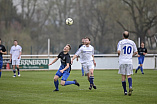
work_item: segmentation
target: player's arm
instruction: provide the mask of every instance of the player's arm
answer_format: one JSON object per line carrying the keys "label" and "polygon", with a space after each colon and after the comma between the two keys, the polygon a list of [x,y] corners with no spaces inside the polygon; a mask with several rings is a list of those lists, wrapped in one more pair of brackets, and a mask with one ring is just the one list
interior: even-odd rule
{"label": "player's arm", "polygon": [[57,56],[49,65],[48,63],[49,66],[56,62],[59,58]]}
{"label": "player's arm", "polygon": [[134,52],[132,56],[136,56],[134,55],[138,54],[138,52]]}
{"label": "player's arm", "polygon": [[3,46],[1,51],[0,49],[0,53],[5,54],[7,54],[5,47]]}
{"label": "player's arm", "polygon": [[94,55],[92,55],[93,59],[94,66],[96,66],[96,61],[95,63]]}
{"label": "player's arm", "polygon": [[120,54],[120,50],[117,51],[119,57]]}
{"label": "player's arm", "polygon": [[67,63],[65,68],[59,71],[62,73],[69,68],[70,64],[68,63]]}
{"label": "player's arm", "polygon": [[145,55],[147,54],[147,49],[144,50],[146,51],[142,54]]}
{"label": "player's arm", "polygon": [[138,51],[135,43],[134,42],[133,48],[134,52],[132,56],[136,56],[134,55],[138,54]]}
{"label": "player's arm", "polygon": [[8,54],[7,53],[5,50],[4,53],[1,49],[0,52],[0,53],[4,54]]}
{"label": "player's arm", "polygon": [[119,57],[121,52],[120,49],[121,51],[121,46],[120,41],[117,46],[117,52]]}
{"label": "player's arm", "polygon": [[19,60],[20,58],[22,53],[21,50],[18,58]]}
{"label": "player's arm", "polygon": [[79,48],[75,55],[73,57],[71,61],[71,64],[73,64],[73,60],[81,54],[81,52],[82,48]]}

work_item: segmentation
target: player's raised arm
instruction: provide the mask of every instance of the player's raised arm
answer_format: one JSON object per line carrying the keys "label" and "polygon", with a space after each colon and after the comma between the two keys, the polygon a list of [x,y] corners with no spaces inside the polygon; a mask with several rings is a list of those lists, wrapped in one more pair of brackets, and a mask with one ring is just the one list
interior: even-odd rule
{"label": "player's raised arm", "polygon": [[56,62],[58,59],[58,57],[56,57],[49,65],[48,63],[49,66]]}

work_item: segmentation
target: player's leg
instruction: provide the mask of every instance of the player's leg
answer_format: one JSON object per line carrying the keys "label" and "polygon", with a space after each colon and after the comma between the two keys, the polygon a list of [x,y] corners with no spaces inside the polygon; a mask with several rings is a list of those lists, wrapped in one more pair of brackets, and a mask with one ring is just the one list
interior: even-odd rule
{"label": "player's leg", "polygon": [[75,80],[71,81],[67,81],[68,78],[70,74],[69,72],[65,72],[64,71],[63,76],[61,80],[61,85],[64,86],[74,84],[78,86],[80,86],[78,82]]}
{"label": "player's leg", "polygon": [[20,76],[19,65],[16,65],[18,73],[19,78]]}
{"label": "player's leg", "polygon": [[132,80],[131,76],[133,73],[133,65],[132,64],[128,64],[127,69],[127,74],[126,72],[127,76],[129,85],[129,94],[127,95],[131,96],[133,90],[132,89]]}
{"label": "player's leg", "polygon": [[126,64],[122,64],[119,66],[119,70],[118,74],[121,74],[122,78],[122,86],[124,91],[124,95],[127,95],[126,84]]}
{"label": "player's leg", "polygon": [[93,86],[94,89],[96,89],[96,86],[94,84],[94,76],[93,72],[94,74],[94,69],[90,69],[89,72],[89,74],[90,78],[89,76],[90,85],[89,89],[91,90]]}
{"label": "player's leg", "polygon": [[141,73],[144,74],[143,69],[143,67],[144,57],[141,57],[141,61],[140,65]]}
{"label": "player's leg", "polygon": [[84,71],[83,66],[81,70],[82,70],[82,76],[84,76]]}
{"label": "player's leg", "polygon": [[54,80],[55,90],[53,91],[59,91],[58,85],[59,87],[59,80],[58,82],[59,76],[57,75],[54,76]]}
{"label": "player's leg", "polygon": [[[135,72],[136,74],[137,72],[140,68],[140,65],[137,67],[137,68]],[[141,57],[138,57],[139,64],[141,63]]]}
{"label": "player's leg", "polygon": [[127,95],[126,82],[126,75],[122,75],[122,86],[124,90],[124,95]]}
{"label": "player's leg", "polygon": [[16,71],[15,66],[16,64],[16,60],[12,60],[13,71],[14,75],[13,77],[16,77]]}

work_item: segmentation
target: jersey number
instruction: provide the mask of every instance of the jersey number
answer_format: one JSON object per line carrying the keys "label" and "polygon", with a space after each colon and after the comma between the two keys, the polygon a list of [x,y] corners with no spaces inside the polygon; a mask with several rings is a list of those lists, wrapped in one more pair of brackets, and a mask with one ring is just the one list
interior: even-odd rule
{"label": "jersey number", "polygon": [[126,47],[128,46],[124,46],[123,48],[124,50],[124,54],[130,54],[132,50],[132,47],[130,46]]}

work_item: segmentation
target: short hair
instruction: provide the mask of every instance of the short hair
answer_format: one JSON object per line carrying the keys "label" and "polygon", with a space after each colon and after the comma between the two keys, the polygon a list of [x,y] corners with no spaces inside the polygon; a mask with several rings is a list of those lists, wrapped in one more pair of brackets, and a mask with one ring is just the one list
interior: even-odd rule
{"label": "short hair", "polygon": [[1,37],[0,40],[1,42]]}
{"label": "short hair", "polygon": [[[128,31],[124,31],[123,34],[124,38],[128,38],[129,36],[129,32]],[[128,32],[128,34],[124,33],[127,32]]]}
{"label": "short hair", "polygon": [[17,41],[17,42],[19,41],[15,40],[13,41]]}
{"label": "short hair", "polygon": [[141,41],[141,45],[143,43],[144,44],[146,43],[142,42]]}
{"label": "short hair", "polygon": [[85,37],[84,39],[88,39],[90,42],[90,38],[89,37]]}
{"label": "short hair", "polygon": [[69,50],[71,50],[71,45],[69,44],[66,45],[69,46]]}

